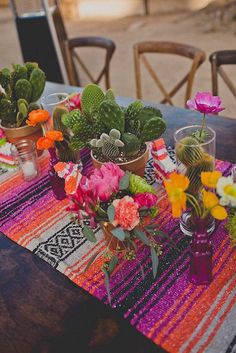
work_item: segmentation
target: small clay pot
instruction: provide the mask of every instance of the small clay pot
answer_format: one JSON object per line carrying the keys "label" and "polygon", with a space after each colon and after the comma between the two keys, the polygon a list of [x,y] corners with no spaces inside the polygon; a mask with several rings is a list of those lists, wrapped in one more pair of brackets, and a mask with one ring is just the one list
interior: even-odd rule
{"label": "small clay pot", "polygon": [[[0,125],[0,127],[4,132],[9,142],[14,144],[16,142],[22,140],[30,140],[34,142],[36,145],[36,141],[42,136],[42,130],[40,126],[41,125],[34,126],[36,127],[26,125],[21,127],[9,128]],[[37,150],[38,157],[39,156],[41,155],[43,151],[41,151]]]}
{"label": "small clay pot", "polygon": [[[147,145],[144,153],[139,157],[135,159],[128,162],[122,163],[117,163],[117,164],[121,169],[125,171],[129,171],[133,173],[142,177],[144,176],[145,167],[147,162],[149,158],[149,151]],[[104,163],[98,160],[93,156],[93,152],[91,150],[91,155],[93,166],[96,168],[101,168],[101,167]]]}
{"label": "small clay pot", "polygon": [[100,225],[102,230],[107,244],[110,250],[117,250],[117,248],[119,248],[118,250],[120,251],[125,250],[125,247],[123,242],[118,240],[111,232],[115,228],[111,223],[107,222],[100,222]]}

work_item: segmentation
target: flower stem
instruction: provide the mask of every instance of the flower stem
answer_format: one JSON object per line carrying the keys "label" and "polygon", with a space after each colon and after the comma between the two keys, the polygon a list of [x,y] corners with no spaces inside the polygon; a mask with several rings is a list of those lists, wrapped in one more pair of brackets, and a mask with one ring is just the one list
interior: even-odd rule
{"label": "flower stem", "polygon": [[188,200],[194,209],[198,217],[201,217],[201,209],[196,198],[192,195],[188,193],[186,193],[187,197]]}
{"label": "flower stem", "polygon": [[203,132],[205,126],[206,116],[205,112],[203,115],[202,124],[200,134],[199,138],[200,137],[201,140]]}

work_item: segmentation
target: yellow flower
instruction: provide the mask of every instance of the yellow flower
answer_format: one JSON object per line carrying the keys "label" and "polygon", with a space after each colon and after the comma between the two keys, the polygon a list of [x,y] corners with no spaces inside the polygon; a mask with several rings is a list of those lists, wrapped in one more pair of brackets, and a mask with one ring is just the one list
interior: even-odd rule
{"label": "yellow flower", "polygon": [[225,219],[227,217],[227,213],[224,207],[219,205],[219,200],[217,196],[212,192],[209,192],[205,190],[203,190],[203,203],[206,209],[210,211],[211,215],[216,219],[221,220]]}
{"label": "yellow flower", "polygon": [[218,171],[214,171],[212,172],[202,172],[201,175],[201,181],[203,185],[208,187],[211,188],[216,188],[217,183],[219,179],[222,175],[222,173]]}
{"label": "yellow flower", "polygon": [[186,205],[187,197],[185,192],[187,189],[189,185],[189,179],[185,176],[181,174],[178,174],[175,172],[170,175],[170,179],[169,180],[165,180],[164,183],[169,200],[171,202],[172,206],[172,214],[174,218],[177,218],[181,216],[182,212],[186,210]]}

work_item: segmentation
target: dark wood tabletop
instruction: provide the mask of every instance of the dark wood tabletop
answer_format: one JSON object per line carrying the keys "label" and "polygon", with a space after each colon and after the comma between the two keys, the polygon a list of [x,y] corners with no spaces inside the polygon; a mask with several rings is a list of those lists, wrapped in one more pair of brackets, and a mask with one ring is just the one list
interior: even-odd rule
{"label": "dark wood tabletop", "polygon": [[[17,245],[4,236],[0,234],[0,353],[112,353],[140,353],[165,352],[142,335],[121,317],[120,313],[103,304],[73,283],[69,279],[36,256],[27,250]],[[219,116],[208,116],[208,124],[214,128],[217,134],[217,158],[226,159],[236,163],[236,120]],[[168,127],[165,137],[167,144],[173,144],[173,133],[178,127],[199,123],[199,114],[183,109],[150,103],[158,107],[167,121]],[[52,93],[73,92],[79,89],[63,85],[48,83],[46,87],[46,93]],[[132,100],[127,98],[119,98],[119,103],[126,105]]]}

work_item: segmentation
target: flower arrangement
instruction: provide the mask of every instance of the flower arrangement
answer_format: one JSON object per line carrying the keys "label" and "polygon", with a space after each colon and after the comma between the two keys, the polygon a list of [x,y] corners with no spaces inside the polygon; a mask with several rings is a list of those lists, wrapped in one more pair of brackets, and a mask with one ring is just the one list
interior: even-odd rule
{"label": "flower arrangement", "polygon": [[33,110],[40,108],[37,102],[41,96],[44,89],[46,80],[45,73],[39,68],[37,63],[31,62],[27,62],[23,65],[18,65],[20,64],[13,65],[13,69],[3,68],[0,72],[0,114],[1,124],[5,127],[19,127],[26,124],[26,120],[29,113]]}
{"label": "flower arrangement", "polygon": [[159,110],[152,107],[145,107],[141,101],[136,101],[132,103],[126,108],[121,106],[116,102],[115,97],[111,89],[104,93],[99,86],[92,84],[88,84],[82,91],[81,96],[73,97],[68,107],[74,109],[68,113],[62,116],[62,122],[72,133],[70,144],[76,151],[88,145],[92,149],[95,156],[99,161],[104,162],[111,161],[117,163],[122,163],[136,158],[145,152],[146,148],[145,143],[159,138],[166,128],[166,125]]}
{"label": "flower arrangement", "polygon": [[207,92],[197,92],[194,99],[192,100],[188,100],[186,104],[189,109],[197,111],[203,114],[202,123],[201,129],[196,131],[193,135],[200,143],[205,142],[205,141],[207,137],[207,133],[204,129],[206,124],[206,115],[209,114],[217,114],[225,109],[221,107],[221,100],[219,96],[213,96],[211,93]]}
{"label": "flower arrangement", "polygon": [[[92,242],[96,242],[96,234],[93,228],[100,224],[106,237],[108,237],[107,246],[103,253],[96,253],[89,262],[86,269],[89,267],[98,256],[102,256],[104,260],[101,269],[104,273],[106,286],[109,294],[109,279],[118,262],[123,259],[128,260],[132,260],[136,258],[137,245],[136,240],[140,241],[148,247],[149,247],[152,261],[153,277],[156,277],[158,268],[159,258],[162,252],[161,245],[157,242],[158,237],[168,237],[159,228],[157,223],[158,213],[158,197],[155,189],[142,178],[129,172],[125,172],[118,166],[111,162],[104,163],[100,169],[95,169],[89,177],[82,176],[72,163],[59,163],[54,167],[59,176],[65,179],[65,185],[71,204],[68,210],[74,214],[74,219],[82,225],[83,233],[86,238]],[[85,220],[90,222],[90,226],[84,224]]]}

